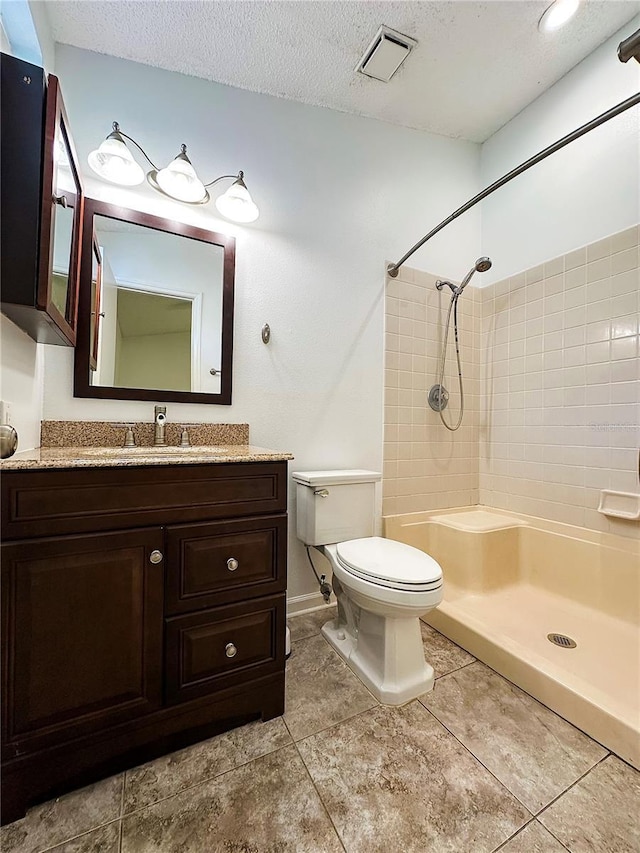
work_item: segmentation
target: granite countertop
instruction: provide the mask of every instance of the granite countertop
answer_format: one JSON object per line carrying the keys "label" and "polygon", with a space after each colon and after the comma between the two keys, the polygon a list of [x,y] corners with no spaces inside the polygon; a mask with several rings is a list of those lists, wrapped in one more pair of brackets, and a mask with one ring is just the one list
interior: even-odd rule
{"label": "granite countertop", "polygon": [[185,448],[177,446],[158,447],[146,446],[132,448],[118,447],[43,447],[33,450],[18,452],[12,457],[0,461],[0,470],[57,469],[135,466],[162,466],[180,464],[219,464],[224,463],[281,461],[293,459],[293,454],[258,447],[246,444],[235,445],[195,446]]}

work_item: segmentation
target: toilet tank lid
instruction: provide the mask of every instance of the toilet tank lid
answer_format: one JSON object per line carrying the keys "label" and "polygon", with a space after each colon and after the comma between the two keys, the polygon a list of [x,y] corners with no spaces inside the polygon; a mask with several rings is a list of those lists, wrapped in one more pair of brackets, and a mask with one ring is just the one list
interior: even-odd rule
{"label": "toilet tank lid", "polygon": [[349,469],[347,470],[311,471],[299,472],[295,472],[291,475],[296,482],[306,486],[312,487],[345,484],[351,484],[373,482],[379,481],[382,478],[380,472],[358,469]]}

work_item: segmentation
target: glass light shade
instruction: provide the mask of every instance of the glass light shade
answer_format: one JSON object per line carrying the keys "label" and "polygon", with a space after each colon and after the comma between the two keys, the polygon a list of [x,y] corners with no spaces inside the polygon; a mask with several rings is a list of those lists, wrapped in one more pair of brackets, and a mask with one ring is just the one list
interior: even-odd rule
{"label": "glass light shade", "polygon": [[159,170],[155,176],[155,180],[163,192],[175,199],[183,202],[196,203],[201,202],[207,198],[207,192],[203,184],[199,179],[191,163],[183,150],[166,168]]}
{"label": "glass light shade", "polygon": [[230,220],[241,223],[247,223],[255,221],[259,215],[259,211],[246,187],[242,178],[238,178],[226,192],[217,198],[215,203],[216,207],[221,214]]}
{"label": "glass light shade", "polygon": [[555,0],[545,11],[540,20],[538,26],[540,31],[545,32],[555,31],[564,25],[576,12],[579,6],[580,0]]}
{"label": "glass light shade", "polygon": [[125,186],[132,186],[142,183],[145,177],[144,170],[135,160],[124,142],[112,134],[101,143],[98,149],[91,152],[88,157],[88,162],[93,171],[104,179],[113,183]]}

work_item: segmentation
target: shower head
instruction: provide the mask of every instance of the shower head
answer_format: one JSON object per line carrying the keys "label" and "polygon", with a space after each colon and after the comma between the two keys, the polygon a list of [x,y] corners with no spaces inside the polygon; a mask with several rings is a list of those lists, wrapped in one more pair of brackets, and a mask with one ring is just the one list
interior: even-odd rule
{"label": "shower head", "polygon": [[460,295],[469,282],[475,272],[480,272],[482,273],[488,271],[492,265],[492,261],[487,257],[482,257],[476,260],[474,265],[456,290],[456,295]]}

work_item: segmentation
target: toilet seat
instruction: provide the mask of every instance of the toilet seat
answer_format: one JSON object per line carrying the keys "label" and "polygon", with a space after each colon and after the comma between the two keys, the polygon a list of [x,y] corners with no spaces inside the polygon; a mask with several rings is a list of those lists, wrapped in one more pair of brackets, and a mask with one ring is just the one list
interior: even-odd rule
{"label": "toilet seat", "polygon": [[367,537],[338,543],[336,547],[336,557],[343,570],[370,583],[383,587],[410,592],[427,592],[439,589],[442,585],[442,571],[437,562],[427,554],[409,545],[380,537]]}

